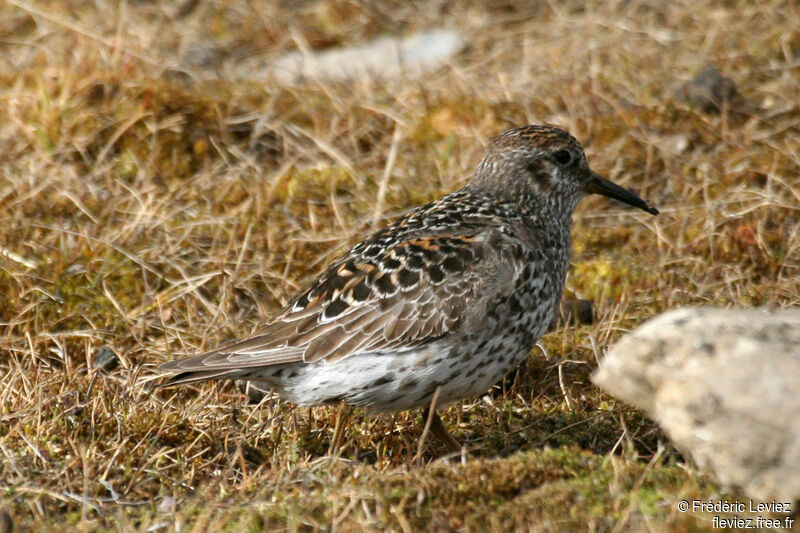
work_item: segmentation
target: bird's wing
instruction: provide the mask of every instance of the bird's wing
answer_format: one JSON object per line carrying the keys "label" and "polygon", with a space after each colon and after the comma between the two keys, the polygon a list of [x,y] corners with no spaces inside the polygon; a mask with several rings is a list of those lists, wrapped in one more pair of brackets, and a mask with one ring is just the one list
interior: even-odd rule
{"label": "bird's wing", "polygon": [[489,305],[489,295],[510,294],[514,289],[514,282],[522,267],[522,244],[516,239],[493,229],[463,233],[412,236],[389,246],[359,246],[335,262],[296,296],[279,315],[249,338],[200,355],[166,363],[160,370],[196,374],[176,376],[170,383],[225,377],[225,372],[296,362],[334,361],[363,352],[401,351],[417,347],[457,331],[468,331],[480,328],[481,309]]}

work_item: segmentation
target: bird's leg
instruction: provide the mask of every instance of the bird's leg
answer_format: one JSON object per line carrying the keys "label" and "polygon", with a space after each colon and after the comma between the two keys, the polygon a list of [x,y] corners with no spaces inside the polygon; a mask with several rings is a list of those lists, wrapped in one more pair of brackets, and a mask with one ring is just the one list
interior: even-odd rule
{"label": "bird's leg", "polygon": [[432,420],[430,428],[433,435],[434,435],[441,441],[453,452],[460,452],[462,448],[461,444],[449,433],[439,415],[433,410],[432,416]]}
{"label": "bird's leg", "polygon": [[335,421],[334,432],[328,451],[328,455],[333,455],[338,451],[344,432],[344,427],[351,410],[349,405],[345,402],[341,402],[337,412]]}

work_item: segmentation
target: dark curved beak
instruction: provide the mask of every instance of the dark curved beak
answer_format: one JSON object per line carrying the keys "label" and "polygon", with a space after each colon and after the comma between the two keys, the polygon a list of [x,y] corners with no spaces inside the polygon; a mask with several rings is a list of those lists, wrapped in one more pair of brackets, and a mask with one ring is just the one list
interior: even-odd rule
{"label": "dark curved beak", "polygon": [[586,189],[588,194],[600,194],[638,208],[643,210],[653,215],[657,215],[659,213],[657,209],[651,206],[634,193],[617,185],[609,180],[594,172],[590,171],[591,175],[589,183]]}

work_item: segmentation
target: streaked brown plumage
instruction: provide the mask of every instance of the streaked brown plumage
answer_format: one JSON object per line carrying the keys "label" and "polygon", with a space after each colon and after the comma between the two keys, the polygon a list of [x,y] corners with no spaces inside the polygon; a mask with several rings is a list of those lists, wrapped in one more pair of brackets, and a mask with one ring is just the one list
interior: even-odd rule
{"label": "streaked brown plumage", "polygon": [[352,248],[303,289],[277,315],[251,337],[200,355],[163,364],[161,370],[178,373],[168,385],[208,379],[238,378],[263,381],[287,399],[303,406],[342,401],[381,410],[393,410],[428,405],[439,388],[439,405],[481,393],[522,361],[551,321],[561,294],[569,260],[571,211],[586,193],[600,193],[656,214],[642,199],[590,171],[580,144],[562,129],[543,126],[529,126],[508,131],[493,140],[469,185],[434,202],[413,210]]}

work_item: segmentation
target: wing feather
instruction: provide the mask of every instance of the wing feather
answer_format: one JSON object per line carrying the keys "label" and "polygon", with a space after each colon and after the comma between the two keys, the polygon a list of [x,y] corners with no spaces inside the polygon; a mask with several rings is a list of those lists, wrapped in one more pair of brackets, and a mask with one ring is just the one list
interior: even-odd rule
{"label": "wing feather", "polygon": [[492,286],[497,272],[519,269],[519,257],[508,251],[519,246],[519,241],[495,229],[485,228],[471,232],[415,236],[382,248],[375,254],[363,243],[334,263],[295,297],[280,314],[251,337],[200,355],[163,364],[161,370],[182,373],[169,383],[193,381],[192,372],[200,379],[236,376],[240,370],[298,362],[333,361],[367,351],[403,350],[429,342],[464,328],[467,322],[478,328],[480,320],[466,320],[475,307],[490,292],[499,288]]}

